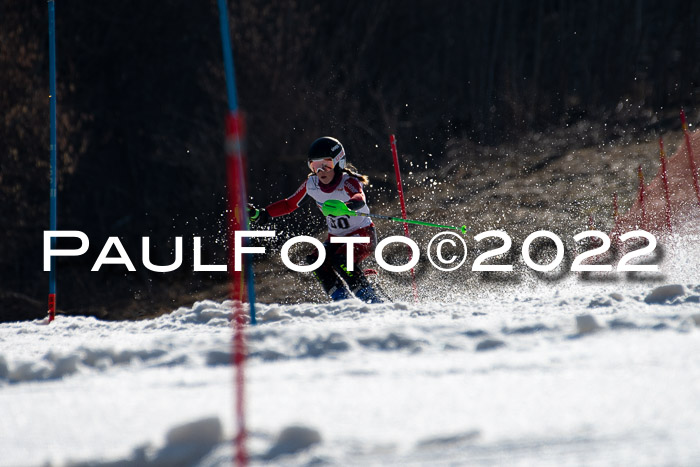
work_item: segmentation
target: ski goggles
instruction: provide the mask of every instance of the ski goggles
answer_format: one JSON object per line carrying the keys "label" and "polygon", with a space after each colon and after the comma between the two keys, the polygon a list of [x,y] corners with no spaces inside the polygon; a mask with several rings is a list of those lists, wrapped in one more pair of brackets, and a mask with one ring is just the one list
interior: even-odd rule
{"label": "ski goggles", "polygon": [[335,164],[333,159],[329,157],[330,158],[316,159],[309,160],[308,164],[313,173],[316,174],[321,171],[330,170],[334,168]]}
{"label": "ski goggles", "polygon": [[[320,171],[323,171],[333,169],[337,163],[341,162],[345,156],[345,152],[341,148],[341,151],[333,158],[329,157],[316,159],[311,159],[308,164],[313,173],[316,174]],[[341,168],[343,168],[345,164],[341,164]]]}

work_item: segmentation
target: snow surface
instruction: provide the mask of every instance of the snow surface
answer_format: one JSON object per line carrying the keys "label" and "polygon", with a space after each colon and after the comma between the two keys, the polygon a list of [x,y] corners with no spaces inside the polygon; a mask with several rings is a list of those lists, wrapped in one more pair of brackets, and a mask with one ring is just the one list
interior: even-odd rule
{"label": "snow surface", "polygon": [[[573,276],[554,284],[533,278],[528,284],[471,291],[446,302],[436,297],[421,302],[368,305],[352,300],[336,304],[258,305],[260,325],[248,328],[247,398],[248,445],[253,465],[700,465],[700,238],[684,235],[666,257],[662,280],[584,282]],[[85,317],[59,317],[50,325],[34,322],[0,324],[0,466],[77,465],[104,466],[173,465],[219,466],[232,464],[234,424],[230,302],[203,301],[155,319],[136,322],[107,322]],[[439,288],[421,284],[424,297]]]}

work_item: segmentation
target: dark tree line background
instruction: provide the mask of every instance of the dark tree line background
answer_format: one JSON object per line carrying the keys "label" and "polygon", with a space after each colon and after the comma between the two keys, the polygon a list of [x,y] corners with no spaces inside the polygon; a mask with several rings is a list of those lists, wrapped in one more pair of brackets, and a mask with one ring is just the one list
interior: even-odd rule
{"label": "dark tree line background", "polygon": [[[586,119],[641,118],[666,108],[696,107],[700,96],[700,3],[685,1],[534,0],[530,1],[287,1],[229,1],[240,104],[246,115],[251,197],[260,205],[290,194],[305,176],[304,155],[310,142],[319,135],[331,134],[343,140],[350,158],[371,175],[391,171],[391,159],[385,156],[388,134],[399,134],[403,152],[441,156],[449,139],[462,138],[480,144],[497,144],[529,132]],[[91,251],[80,259],[59,259],[59,308],[74,313],[91,313],[103,317],[136,316],[170,306],[226,276],[191,272],[191,236],[203,236],[205,262],[225,262],[225,192],[223,130],[226,99],[216,2],[172,0],[166,2],[57,0],[59,229],[83,230],[91,240]],[[42,272],[42,231],[48,229],[49,125],[48,102],[48,25],[46,2],[4,0],[0,6],[0,217],[2,221],[0,304],[6,320],[35,308],[43,315],[49,274]],[[105,266],[100,274],[88,272],[108,236],[120,236],[138,270],[128,274],[123,267]],[[149,272],[141,264],[141,236],[151,236],[153,263],[171,263],[174,236],[185,236],[185,264],[176,272],[163,275]],[[623,117],[611,111],[622,106],[631,110]],[[116,315],[115,308],[133,310]]]}

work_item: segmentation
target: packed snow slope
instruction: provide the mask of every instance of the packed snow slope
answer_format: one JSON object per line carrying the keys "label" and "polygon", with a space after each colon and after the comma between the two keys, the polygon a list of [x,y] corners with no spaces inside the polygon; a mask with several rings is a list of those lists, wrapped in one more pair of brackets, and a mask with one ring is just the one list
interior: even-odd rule
{"label": "packed snow slope", "polygon": [[[573,275],[556,283],[529,276],[516,285],[490,286],[440,299],[438,284],[421,283],[421,301],[367,305],[355,300],[333,303],[258,306],[259,325],[247,327],[246,407],[252,465],[700,465],[700,358],[700,238],[686,234],[668,250],[659,275],[643,280],[624,277],[587,282]],[[233,457],[233,369],[231,363],[231,303],[203,301],[148,321],[103,322],[92,318],[59,316],[54,323],[28,322],[0,324],[0,466],[55,466],[230,465]]]}

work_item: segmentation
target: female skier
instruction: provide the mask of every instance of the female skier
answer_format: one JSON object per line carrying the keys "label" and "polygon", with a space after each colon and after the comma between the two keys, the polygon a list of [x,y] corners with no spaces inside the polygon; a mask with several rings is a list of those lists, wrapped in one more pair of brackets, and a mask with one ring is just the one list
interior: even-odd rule
{"label": "female skier", "polygon": [[[307,195],[314,199],[319,209],[325,214],[329,233],[324,245],[327,257],[320,267],[313,272],[327,294],[335,301],[352,297],[350,291],[359,299],[369,303],[381,303],[382,301],[369,282],[359,265],[376,248],[377,240],[373,222],[370,217],[343,215],[330,215],[335,212],[327,203],[324,211],[324,202],[331,200],[341,200],[348,209],[361,213],[370,214],[363,188],[368,182],[367,176],[357,173],[354,167],[346,163],[346,155],[342,145],[337,139],[325,136],[318,139],[312,143],[308,153],[308,167],[312,170],[306,180],[291,197],[273,203],[262,210],[249,206],[249,218],[261,224],[267,222],[270,217],[276,217],[288,214],[296,210]],[[352,243],[354,257],[353,271],[347,267],[347,244],[331,243],[330,238],[335,236],[350,237],[369,237],[369,243]],[[315,251],[306,257],[310,264],[316,261],[319,252]]]}

